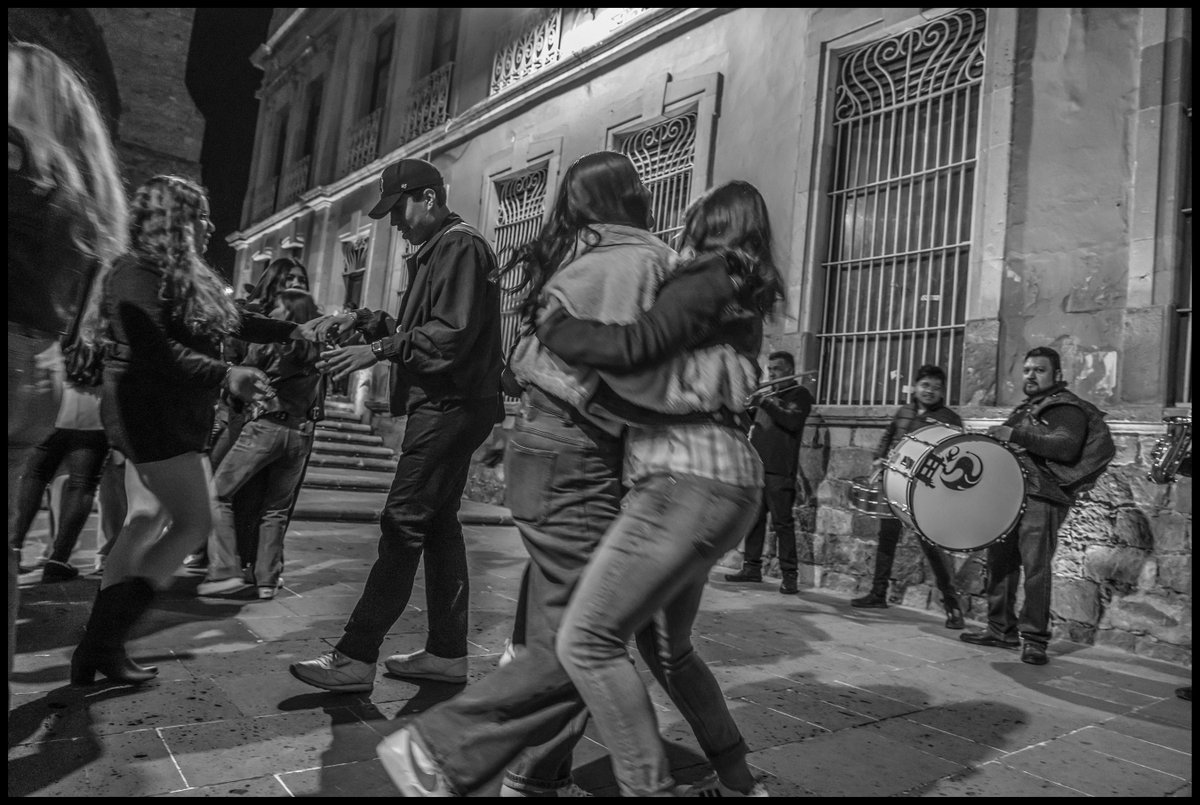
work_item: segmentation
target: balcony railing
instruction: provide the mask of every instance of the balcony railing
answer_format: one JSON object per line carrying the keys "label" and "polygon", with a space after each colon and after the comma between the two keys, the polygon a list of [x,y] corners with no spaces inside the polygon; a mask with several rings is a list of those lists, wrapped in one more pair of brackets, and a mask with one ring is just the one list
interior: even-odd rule
{"label": "balcony railing", "polygon": [[501,44],[494,58],[493,71],[489,94],[493,94],[558,61],[561,54],[560,46],[562,23],[562,8],[540,9],[531,16],[520,20],[502,34],[499,40]]}
{"label": "balcony railing", "polygon": [[450,91],[453,61],[437,69],[416,83],[407,96],[404,104],[401,142],[407,142],[429,131],[447,120],[449,116]]}
{"label": "balcony railing", "polygon": [[341,173],[349,173],[373,161],[378,155],[379,133],[383,110],[382,106],[358,121],[348,132],[347,143]]}
{"label": "balcony railing", "polygon": [[309,188],[311,156],[306,156],[287,167],[280,184],[280,192],[278,200],[278,208],[283,208],[295,202],[301,193]]}

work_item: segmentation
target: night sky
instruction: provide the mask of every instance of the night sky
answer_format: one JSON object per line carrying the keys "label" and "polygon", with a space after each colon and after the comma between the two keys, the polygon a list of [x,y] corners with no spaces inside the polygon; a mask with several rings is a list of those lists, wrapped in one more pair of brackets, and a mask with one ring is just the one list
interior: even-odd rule
{"label": "night sky", "polygon": [[196,8],[186,72],[186,83],[193,100],[207,121],[201,152],[201,180],[209,190],[215,231],[206,255],[208,263],[229,278],[234,267],[235,251],[225,242],[228,236],[239,229],[243,200],[247,191],[259,102],[255,94],[261,84],[262,73],[248,61],[256,48],[265,42],[272,8]]}

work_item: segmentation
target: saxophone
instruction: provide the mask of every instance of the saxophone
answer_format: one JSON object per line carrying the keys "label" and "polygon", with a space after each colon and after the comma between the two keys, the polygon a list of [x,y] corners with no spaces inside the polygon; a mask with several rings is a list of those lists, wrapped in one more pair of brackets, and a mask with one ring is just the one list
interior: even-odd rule
{"label": "saxophone", "polygon": [[1150,470],[1147,477],[1155,483],[1165,484],[1173,482],[1183,461],[1188,459],[1189,469],[1185,474],[1190,476],[1191,441],[1191,416],[1170,416],[1163,419],[1167,429],[1165,435],[1159,438],[1150,453]]}

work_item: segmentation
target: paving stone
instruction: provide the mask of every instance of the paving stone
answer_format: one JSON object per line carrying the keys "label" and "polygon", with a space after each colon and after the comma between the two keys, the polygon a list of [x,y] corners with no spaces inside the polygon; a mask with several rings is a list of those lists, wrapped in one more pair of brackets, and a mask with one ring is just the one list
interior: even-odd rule
{"label": "paving stone", "polygon": [[169,727],[161,730],[162,739],[179,765],[179,771],[189,786],[204,786],[302,770],[373,759],[378,735],[346,708],[329,707],[317,712],[301,712],[221,721],[198,725]]}
{"label": "paving stone", "polygon": [[1082,744],[1073,734],[1031,747],[1005,757],[1001,761],[1006,766],[1028,772],[1044,779],[1055,781],[1079,790],[1090,796],[1112,797],[1137,796],[1163,796],[1176,790],[1188,780],[1096,751]]}
{"label": "paving stone", "polygon": [[1147,741],[1122,734],[1104,727],[1088,726],[1058,740],[1063,744],[1076,744],[1092,752],[1117,758],[1149,769],[1178,777],[1181,782],[1190,778],[1192,763],[1191,753],[1172,749]]}
{"label": "paving stone", "polygon": [[112,735],[95,735],[79,738],[20,745],[9,749],[8,774],[8,796],[13,797],[33,796],[118,797],[147,796],[184,788],[186,784],[160,735],[152,728]]}
{"label": "paving stone", "polygon": [[394,797],[398,795],[395,786],[377,758],[369,760],[283,773],[278,776],[277,782],[286,796],[299,797]]}
{"label": "paving stone", "polygon": [[928,755],[873,730],[841,730],[809,739],[793,745],[752,752],[748,759],[753,765],[781,778],[799,784],[816,796],[835,796],[844,797],[897,795],[960,771],[961,765]]}
{"label": "paving stone", "polygon": [[993,762],[931,783],[909,792],[910,796],[935,797],[1073,797],[1087,796],[1082,791],[1040,778],[1027,772]]}
{"label": "paving stone", "polygon": [[198,787],[193,787],[158,795],[160,797],[285,797],[294,796],[275,775],[258,778]]}

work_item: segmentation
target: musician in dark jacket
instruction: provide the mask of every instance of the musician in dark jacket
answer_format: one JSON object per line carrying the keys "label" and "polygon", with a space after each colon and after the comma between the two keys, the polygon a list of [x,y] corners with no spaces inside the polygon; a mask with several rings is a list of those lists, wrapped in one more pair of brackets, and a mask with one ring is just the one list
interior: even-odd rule
{"label": "musician in dark jacket", "polygon": [[[988,434],[1023,450],[1017,456],[1028,469],[1026,506],[1015,533],[987,548],[988,630],[962,633],[961,640],[977,645],[1022,650],[1021,661],[1035,665],[1047,664],[1046,647],[1051,637],[1052,562],[1059,530],[1066,518],[1079,488],[1068,482],[1073,479],[1084,482],[1103,471],[1115,450],[1099,410],[1065,389],[1059,353],[1048,347],[1037,347],[1027,352],[1022,369],[1026,398],[1001,426],[993,427]],[[1019,614],[1016,610],[1015,599],[1024,572],[1024,600]],[[1096,439],[1090,438],[1094,426]]]}
{"label": "musician in dark jacket", "polygon": [[[750,401],[756,409],[749,439],[762,460],[764,468],[763,502],[758,519],[745,539],[743,565],[738,573],[725,575],[726,580],[732,582],[762,582],[762,557],[768,512],[775,532],[782,582],[778,592],[785,594],[797,594],[798,562],[793,509],[795,501],[800,441],[804,426],[814,404],[812,394],[792,379],[765,388]],[[768,383],[795,376],[794,358],[788,351],[774,351],[768,357]]]}
{"label": "musician in dark jacket", "polygon": [[502,365],[496,256],[483,236],[446,207],[445,183],[436,167],[420,159],[403,159],[385,168],[381,181],[382,198],[369,215],[376,219],[387,216],[406,241],[420,247],[408,261],[410,281],[395,322],[385,312],[364,310],[327,317],[312,325],[313,336],[321,341],[330,331],[355,328],[369,343],[326,350],[317,368],[336,378],[383,361],[390,368],[392,415],[408,415],[396,474],[380,517],[379,553],[361,597],[333,651],[289,666],[292,674],[308,684],[331,691],[362,692],[372,690],[381,644],[408,604],[419,563],[424,558],[428,630],[425,650],[386,658],[386,669],[400,677],[466,683],[468,583],[465,543],[457,515],[472,456],[504,415],[499,386]]}
{"label": "musician in dark jacket", "polygon": [[[958,414],[944,405],[946,374],[939,366],[924,365],[917,372],[912,402],[899,408],[883,434],[875,453],[874,464],[880,468],[890,451],[910,432],[930,424],[939,423],[961,428],[962,422]],[[879,539],[871,592],[851,601],[852,606],[863,608],[886,608],[888,587],[898,545],[904,530],[899,519],[887,517],[880,520]],[[943,605],[947,616],[945,626],[951,629],[961,629],[965,626],[961,602],[953,584],[954,564],[949,553],[920,538],[919,544],[926,557],[943,600]]]}

